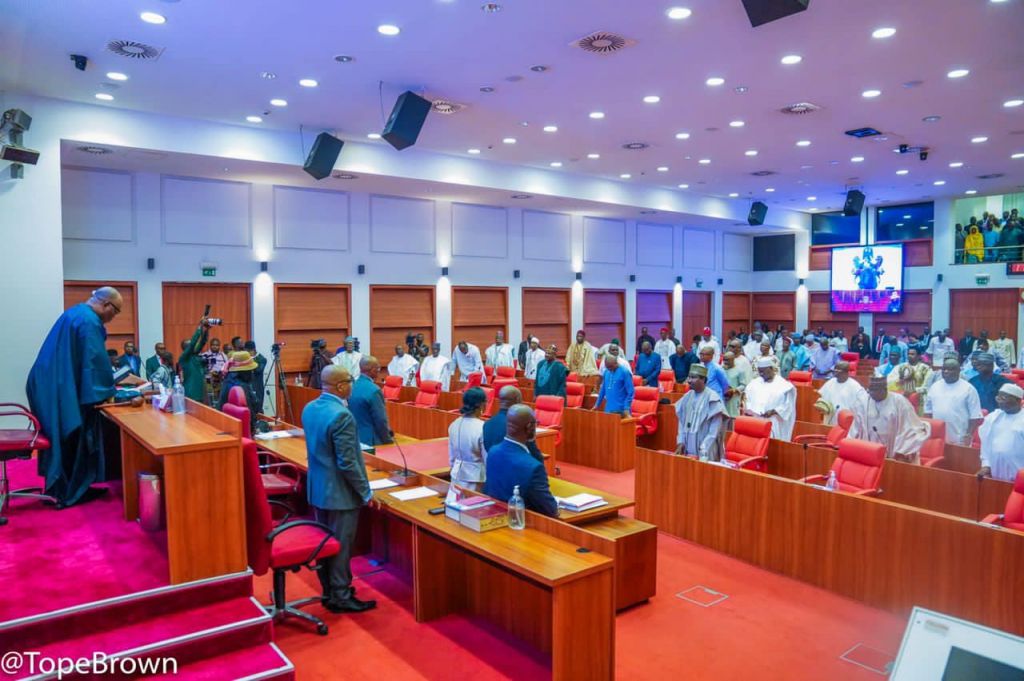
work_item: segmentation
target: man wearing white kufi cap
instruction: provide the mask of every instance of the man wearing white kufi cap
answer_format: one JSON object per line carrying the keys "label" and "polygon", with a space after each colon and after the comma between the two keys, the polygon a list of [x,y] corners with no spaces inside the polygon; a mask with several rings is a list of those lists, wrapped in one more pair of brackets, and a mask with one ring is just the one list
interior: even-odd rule
{"label": "man wearing white kufi cap", "polygon": [[744,392],[745,405],[743,411],[744,415],[767,419],[772,422],[771,438],[790,441],[796,417],[796,388],[788,381],[778,376],[773,360],[770,356],[757,359],[756,366],[759,376],[749,383]]}
{"label": "man wearing white kufi cap", "polygon": [[862,397],[853,408],[854,421],[849,432],[851,438],[881,443],[886,446],[888,458],[914,463],[919,463],[919,451],[922,445],[930,435],[931,429],[929,424],[921,420],[908,400],[898,393],[888,393],[887,378],[879,376],[870,379],[867,395]]}
{"label": "man wearing white kufi cap", "polygon": [[1021,404],[1024,397],[1024,389],[1012,383],[1002,385],[996,395],[998,409],[989,414],[985,419],[979,430],[981,441],[981,468],[978,473],[979,477],[991,476],[996,479],[1011,481],[1015,479],[1018,471],[1024,467],[1024,414],[1021,409]]}

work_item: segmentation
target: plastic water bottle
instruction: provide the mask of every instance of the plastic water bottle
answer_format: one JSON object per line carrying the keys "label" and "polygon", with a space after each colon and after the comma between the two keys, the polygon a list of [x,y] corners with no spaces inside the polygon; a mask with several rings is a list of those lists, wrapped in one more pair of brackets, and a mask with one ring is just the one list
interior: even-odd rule
{"label": "plastic water bottle", "polygon": [[303,379],[301,374],[297,374],[295,378],[295,385],[300,387],[304,385],[303,383]]}
{"label": "plastic water bottle", "polygon": [[176,377],[175,380],[172,397],[172,412],[176,414],[183,414],[186,412],[185,401],[185,395],[182,383],[179,377]]}
{"label": "plastic water bottle", "polygon": [[525,504],[520,494],[519,485],[514,486],[513,496],[508,500],[508,525],[511,529],[518,530],[522,530],[526,527]]}
{"label": "plastic water bottle", "polygon": [[830,471],[829,475],[825,484],[825,489],[829,491],[836,491],[838,488],[838,484],[836,476],[835,471]]}

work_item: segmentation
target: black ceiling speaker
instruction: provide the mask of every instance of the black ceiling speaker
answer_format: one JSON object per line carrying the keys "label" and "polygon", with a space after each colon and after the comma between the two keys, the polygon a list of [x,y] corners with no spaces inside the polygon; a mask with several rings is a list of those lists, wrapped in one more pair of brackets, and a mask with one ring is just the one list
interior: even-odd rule
{"label": "black ceiling speaker", "polygon": [[758,226],[763,225],[767,210],[767,204],[756,200],[751,206],[747,221],[750,226]]}
{"label": "black ceiling speaker", "polygon": [[321,180],[330,175],[342,149],[344,142],[325,132],[319,134],[316,138],[304,164],[304,170],[317,180]]}
{"label": "black ceiling speaker", "polygon": [[399,96],[381,136],[396,149],[401,150],[415,144],[431,107],[431,102],[410,91],[406,91]]}
{"label": "black ceiling speaker", "polygon": [[749,19],[754,28],[762,25],[807,10],[810,0],[742,0]]}
{"label": "black ceiling speaker", "polygon": [[846,216],[859,216],[862,212],[865,200],[865,196],[860,190],[851,190],[847,192],[843,213]]}

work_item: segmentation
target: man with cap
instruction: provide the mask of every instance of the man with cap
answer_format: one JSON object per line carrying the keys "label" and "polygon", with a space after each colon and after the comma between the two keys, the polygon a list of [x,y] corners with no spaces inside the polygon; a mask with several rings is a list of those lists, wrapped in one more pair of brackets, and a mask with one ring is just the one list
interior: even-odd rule
{"label": "man with cap", "polygon": [[840,409],[849,409],[855,404],[866,396],[866,391],[857,381],[850,379],[850,364],[845,361],[840,361],[835,366],[834,377],[829,379],[818,391],[820,399],[815,403],[814,407],[823,414],[823,422],[828,425],[833,425],[837,422],[836,415]]}
{"label": "man with cap", "polygon": [[782,377],[788,379],[790,373],[795,367],[797,356],[793,348],[793,343],[791,338],[787,336],[782,336],[779,340],[779,349],[776,356],[779,362],[779,366]]}
{"label": "man with cap", "polygon": [[907,354],[907,361],[897,366],[889,375],[889,390],[899,392],[908,397],[914,393],[922,393],[926,392],[929,380],[933,378],[933,371],[926,363],[922,362],[920,353],[917,348],[909,348]]}
{"label": "man with cap", "polygon": [[566,395],[567,369],[565,365],[557,359],[557,347],[552,344],[546,349],[544,358],[537,367],[534,390],[534,396],[552,395],[564,399]]}
{"label": "man with cap", "polygon": [[402,377],[404,386],[414,386],[416,369],[419,367],[418,363],[412,355],[406,352],[405,346],[399,344],[395,346],[395,355],[389,363],[387,369],[389,375]]}
{"label": "man with cap", "polygon": [[251,432],[255,433],[256,418],[259,400],[254,387],[255,375],[258,370],[258,364],[249,352],[243,351],[237,351],[231,353],[227,366],[227,374],[222,382],[219,397],[215,407],[220,411],[228,400],[232,388],[240,387],[245,394],[246,406],[250,413],[250,420]]}
{"label": "man with cap", "polygon": [[713,356],[712,361],[717,365],[721,354],[721,346],[717,338],[712,335],[711,328],[707,326],[702,329],[701,339],[698,342],[697,348],[698,356],[703,348],[708,347],[712,348],[713,352]]}
{"label": "man with cap", "polygon": [[450,359],[440,354],[441,346],[439,342],[434,342],[431,346],[431,354],[424,358],[421,363],[420,370],[420,381],[430,380],[440,382],[442,391],[448,391],[449,387],[452,370],[452,363]]}
{"label": "man with cap", "polygon": [[465,340],[461,340],[453,353],[453,360],[460,373],[461,380],[466,381],[471,373],[477,373],[481,374],[481,382],[486,384],[486,376],[484,372],[484,364],[478,346],[475,345]]}
{"label": "man with cap", "polygon": [[[743,353],[754,366],[758,359],[762,354],[761,349],[761,344],[764,339],[763,333],[759,330],[752,331],[749,341],[743,345]],[[774,351],[769,354],[774,354]]]}
{"label": "man with cap", "polygon": [[932,383],[928,390],[924,408],[925,417],[938,419],[946,423],[946,442],[958,445],[970,446],[975,431],[982,422],[981,404],[977,390],[960,376],[960,364],[954,353],[945,358],[941,372],[941,379]]}
{"label": "man with cap", "polygon": [[514,351],[512,345],[504,341],[505,340],[503,331],[497,331],[494,344],[488,347],[485,352],[485,364],[495,369],[499,367],[510,367],[514,366]]}
{"label": "man with cap", "polygon": [[722,370],[726,375],[729,386],[723,397],[726,416],[730,421],[740,415],[740,409],[742,394],[752,378],[752,373],[745,371],[737,366],[737,358],[731,350],[723,354]]}
{"label": "man with cap", "polygon": [[663,326],[660,330],[660,339],[653,344],[653,349],[656,354],[661,357],[662,363],[662,370],[672,370],[670,360],[671,356],[675,353],[677,344],[669,337],[669,329]]}
{"label": "man with cap", "polygon": [[796,418],[796,389],[789,381],[778,376],[772,358],[764,357],[757,360],[756,366],[759,376],[751,381],[744,390],[745,402],[743,415],[767,419],[772,422],[771,436],[775,439],[790,440]]}
{"label": "man with cap", "polygon": [[[613,342],[607,345],[607,350],[602,357],[602,362],[609,356],[614,356],[617,360],[618,366],[624,369],[631,374],[633,373],[633,369],[629,361],[623,355],[621,347],[617,343]],[[600,373],[603,377],[607,371],[607,367],[603,367]]]}
{"label": "man with cap", "polygon": [[577,330],[575,341],[568,349],[566,355],[566,361],[569,372],[575,373],[581,378],[598,374],[597,359],[595,355],[595,348],[587,341],[585,331]]}
{"label": "man with cap", "polygon": [[617,338],[613,338],[608,342],[601,346],[597,349],[596,356],[597,360],[602,362],[612,346],[621,346],[620,340]]}
{"label": "man with cap", "polygon": [[649,334],[648,327],[642,326],[636,344],[636,350],[635,354],[642,352],[642,347],[644,342],[649,342],[653,348],[656,340]]}
{"label": "man with cap", "polygon": [[[838,351],[831,344],[827,339],[822,339],[822,341],[817,343],[811,353],[809,365],[814,379],[827,379],[832,377],[836,364],[840,358]],[[814,338],[813,336],[808,336],[808,340]]]}
{"label": "man with cap", "polygon": [[978,478],[990,476],[996,479],[1011,481],[1015,479],[1019,470],[1024,468],[1024,417],[1021,410],[1021,404],[1024,397],[1024,389],[1013,383],[1007,383],[1000,388],[996,396],[998,408],[986,417],[979,430],[981,442],[981,468],[978,473]]}
{"label": "man with cap", "polygon": [[691,367],[687,382],[690,390],[674,405],[678,421],[676,454],[716,461],[721,459],[721,441],[722,423],[726,416],[722,397],[712,389],[706,387],[707,370],[697,363]]}
{"label": "man with cap", "polygon": [[621,366],[616,355],[608,354],[605,358],[605,371],[596,402],[593,409],[599,411],[603,402],[605,406],[604,411],[610,413],[617,413],[626,418],[631,416],[630,408],[634,397],[634,388],[631,373]]}
{"label": "man with cap", "polygon": [[997,408],[996,399],[996,394],[1002,386],[1010,382],[1006,377],[995,373],[995,358],[991,353],[979,352],[972,357],[974,368],[977,374],[969,379],[970,384],[977,390],[980,400],[981,408],[990,412]]}
{"label": "man with cap", "polygon": [[537,370],[541,362],[543,362],[545,357],[545,353],[540,347],[539,339],[532,335],[529,340],[530,342],[529,349],[525,355],[524,376],[528,379],[536,379]]}
{"label": "man with cap", "polygon": [[910,402],[900,394],[888,392],[887,378],[876,376],[870,379],[867,396],[859,400],[853,405],[854,421],[848,437],[881,443],[886,446],[887,457],[918,464],[920,447],[930,435],[930,425],[919,418]]}
{"label": "man with cap", "polygon": [[360,370],[359,365],[362,358],[361,353],[355,350],[355,337],[349,336],[345,339],[343,348],[332,358],[332,362],[335,366],[339,366],[346,369],[349,373],[353,380],[358,379]]}

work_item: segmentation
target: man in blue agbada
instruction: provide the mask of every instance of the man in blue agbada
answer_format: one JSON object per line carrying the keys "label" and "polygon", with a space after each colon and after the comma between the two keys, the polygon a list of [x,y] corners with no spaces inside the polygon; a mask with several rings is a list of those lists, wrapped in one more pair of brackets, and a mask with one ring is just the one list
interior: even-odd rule
{"label": "man in blue agbada", "polygon": [[103,287],[93,292],[89,300],[71,307],[60,316],[49,332],[29,373],[26,390],[31,411],[39,418],[41,429],[51,442],[51,448],[39,455],[39,474],[45,478],[45,492],[56,499],[59,508],[91,500],[103,494],[104,489],[89,486],[105,479],[101,416],[95,406],[112,398],[115,393],[113,374],[105,345],[106,327],[121,311],[124,299],[115,288]]}

